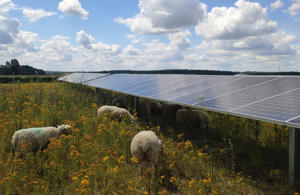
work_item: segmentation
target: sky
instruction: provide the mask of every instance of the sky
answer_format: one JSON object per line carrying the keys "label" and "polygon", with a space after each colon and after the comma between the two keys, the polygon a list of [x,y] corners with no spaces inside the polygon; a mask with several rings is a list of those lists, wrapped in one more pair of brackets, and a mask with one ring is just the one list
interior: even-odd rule
{"label": "sky", "polygon": [[300,0],[236,0],[127,0],[20,0],[0,0],[0,65],[16,57],[21,64],[52,71],[85,71],[122,70],[195,69],[242,71],[300,71]]}

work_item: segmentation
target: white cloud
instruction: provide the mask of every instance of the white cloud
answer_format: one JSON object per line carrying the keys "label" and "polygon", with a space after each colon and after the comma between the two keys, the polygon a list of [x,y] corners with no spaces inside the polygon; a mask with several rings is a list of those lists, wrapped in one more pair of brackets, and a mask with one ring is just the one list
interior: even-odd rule
{"label": "white cloud", "polygon": [[49,12],[45,11],[42,9],[38,9],[24,8],[23,11],[24,16],[28,18],[30,22],[34,22],[44,17],[55,15],[58,13],[53,12]]}
{"label": "white cloud", "polygon": [[136,44],[140,43],[142,41],[141,38],[137,37],[137,35],[133,34],[129,34],[125,36],[129,39],[130,39],[131,43]]}
{"label": "white cloud", "polygon": [[7,14],[9,10],[15,7],[15,5],[10,1],[12,0],[0,0],[0,14]]}
{"label": "white cloud", "polygon": [[[233,10],[229,11],[229,8],[224,9],[228,17],[238,16],[244,19],[231,20],[237,25],[241,21],[250,26],[245,29],[249,29],[251,35],[241,36],[235,39],[221,39],[215,35],[212,39],[203,39],[200,46],[193,47],[191,40],[192,35],[188,30],[179,28],[174,29],[160,28],[165,31],[169,30],[177,32],[166,35],[168,41],[154,40],[148,40],[149,37],[133,34],[125,36],[132,41],[129,45],[122,47],[117,44],[108,44],[96,39],[91,35],[82,30],[74,34],[78,44],[72,45],[71,37],[54,36],[47,40],[41,40],[38,34],[24,31],[20,28],[20,24],[18,20],[9,16],[8,13],[4,14],[0,14],[0,61],[4,62],[12,58],[18,58],[21,63],[48,70],[85,70],[87,71],[121,69],[158,69],[175,68],[206,69],[239,70],[276,71],[280,65],[282,70],[300,70],[300,47],[295,36],[282,32],[277,32],[276,28],[270,32],[260,33],[250,31],[256,26],[267,28],[269,22],[263,8],[258,4],[254,4],[247,2],[252,6],[244,6],[248,9],[241,11],[239,6],[235,6]],[[239,31],[233,27],[233,31],[222,31],[230,37],[229,32],[235,34]],[[245,14],[245,12],[250,12],[254,14],[254,18],[245,18],[251,14]],[[215,29],[210,32],[214,33],[219,29]],[[260,19],[261,25],[256,24]],[[224,28],[222,22],[220,27]],[[156,30],[159,28],[151,26]],[[236,14],[237,9],[240,14]],[[237,1],[241,3],[246,1]],[[159,14],[167,14],[163,12]]]}
{"label": "white cloud", "polygon": [[123,53],[133,56],[137,55],[141,53],[140,50],[131,45],[128,45],[128,47],[127,45],[125,49],[124,47]]}
{"label": "white cloud", "polygon": [[19,31],[20,24],[18,20],[16,18],[12,18],[8,16],[2,15],[0,15],[0,45],[3,44],[10,44],[13,42],[14,38],[17,34]]}
{"label": "white cloud", "polygon": [[80,31],[76,34],[76,39],[77,43],[78,43],[87,49],[92,49],[91,44],[94,40],[95,40],[93,36],[86,34],[85,31],[82,30]]}
{"label": "white cloud", "polygon": [[169,47],[173,49],[184,50],[188,49],[190,46],[191,41],[188,38],[186,38],[192,34],[187,30],[176,33],[170,34],[169,33],[168,37],[170,41],[170,43]]}
{"label": "white cloud", "polygon": [[283,4],[281,0],[277,0],[272,3],[271,4],[271,9],[274,10],[278,9],[283,7]]}
{"label": "white cloud", "polygon": [[296,16],[297,15],[299,10],[300,10],[300,0],[294,0],[293,4],[287,8],[289,9],[287,10],[290,15],[292,16]]}
{"label": "white cloud", "polygon": [[203,41],[201,45],[197,46],[193,52],[196,52],[204,57],[198,62],[219,67],[225,67],[230,70],[247,71],[245,70],[264,71],[277,71],[279,66],[281,66],[281,70],[285,71],[296,70],[296,64],[300,67],[299,55],[297,52],[297,44],[295,36],[287,34],[283,32],[278,32],[270,34],[256,37],[248,37],[237,40],[228,40],[216,39]]}
{"label": "white cloud", "polygon": [[206,38],[221,39],[239,39],[244,37],[253,36],[257,36],[266,34],[276,32],[277,24],[275,21],[268,20],[267,15],[267,9],[262,7],[259,3],[256,3],[243,0],[239,0],[235,3],[235,7],[228,7],[230,8],[222,7],[215,7],[209,12],[207,17],[205,21],[200,23],[196,27],[196,33]]}
{"label": "white cloud", "polygon": [[64,0],[60,2],[58,8],[61,12],[67,13],[72,15],[81,16],[82,16],[82,19],[88,19],[88,16],[89,12],[84,9],[78,0]]}
{"label": "white cloud", "polygon": [[124,19],[120,17],[115,20],[120,23],[125,25],[130,28],[132,32],[142,34],[156,34],[163,33],[178,32],[180,28],[196,25],[203,19],[206,13],[206,5],[196,0],[139,0],[139,4],[140,12],[135,17],[131,18]]}

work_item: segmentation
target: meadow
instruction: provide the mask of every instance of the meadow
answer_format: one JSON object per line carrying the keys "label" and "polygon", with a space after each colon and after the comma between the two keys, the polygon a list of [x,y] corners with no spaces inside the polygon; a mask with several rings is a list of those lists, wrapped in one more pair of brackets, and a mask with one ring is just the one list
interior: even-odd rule
{"label": "meadow", "polygon": [[[293,187],[287,184],[286,169],[286,164],[281,165],[285,158],[281,161],[281,153],[286,154],[288,132],[285,127],[275,127],[271,124],[259,123],[233,117],[212,114],[213,118],[208,132],[204,135],[211,140],[216,140],[216,144],[211,141],[201,145],[186,139],[184,134],[166,126],[150,125],[140,119],[136,128],[125,120],[119,122],[111,119],[108,115],[100,119],[96,119],[96,112],[102,102],[101,97],[97,96],[94,89],[83,86],[53,82],[50,83],[0,84],[0,194],[7,194],[150,194],[213,194],[298,194]],[[24,158],[18,158],[13,152],[10,142],[13,133],[18,129],[33,127],[50,126],[60,125],[61,124],[68,124],[72,126],[72,133],[57,140],[53,138],[45,150],[27,154]],[[145,129],[154,130],[163,142],[163,148],[159,158],[159,163],[153,179],[147,174],[139,179],[137,168],[137,159],[133,158],[130,152],[130,143],[133,136],[139,131]],[[273,158],[265,155],[271,151],[278,155],[278,162],[270,162]],[[249,148],[238,144],[249,144]],[[245,148],[254,153],[247,154]],[[265,160],[270,163],[264,165]],[[254,161],[251,165],[250,160]]]}

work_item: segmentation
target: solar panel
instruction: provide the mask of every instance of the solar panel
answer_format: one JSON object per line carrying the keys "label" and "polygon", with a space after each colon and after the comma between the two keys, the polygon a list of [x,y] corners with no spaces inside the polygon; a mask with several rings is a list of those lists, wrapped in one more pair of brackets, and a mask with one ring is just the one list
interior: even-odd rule
{"label": "solar panel", "polygon": [[103,76],[105,76],[109,74],[97,73],[73,73],[68,75],[67,75],[58,79],[59,80],[68,82],[79,83],[83,83],[87,81],[102,77]]}
{"label": "solar panel", "polygon": [[217,97],[197,104],[198,105],[221,110],[228,111],[234,110],[246,105],[277,95],[298,88],[300,83],[300,77],[277,77],[277,78],[268,82],[263,83],[263,84],[247,88],[243,90],[238,91]]}
{"label": "solar panel", "polygon": [[166,79],[162,78],[165,76],[161,75],[161,78],[158,79],[159,86],[150,88],[140,89],[139,93],[143,94],[146,96],[157,98],[160,97],[161,99],[165,93],[168,97],[174,93],[178,94],[178,92],[183,91],[184,88],[194,83],[201,82],[208,79],[213,77],[210,75],[179,75],[176,78],[170,77]]}
{"label": "solar panel", "polygon": [[119,90],[120,88],[124,88],[128,87],[132,85],[138,85],[139,83],[140,82],[145,79],[152,79],[152,77],[151,75],[147,75],[127,74],[114,74],[107,77],[106,77],[99,79],[94,80],[86,82],[87,85],[91,86],[104,88],[114,90]]}
{"label": "solar panel", "polygon": [[300,88],[285,92],[285,93],[261,100],[255,103],[250,104],[239,108],[238,109],[234,109],[231,111],[238,113],[265,118],[269,119],[273,119],[281,121],[287,121],[291,119],[300,115]]}
{"label": "solar panel", "polygon": [[291,123],[299,124],[300,126],[300,115],[298,118],[288,121]]}
{"label": "solar panel", "polygon": [[[189,93],[187,92],[183,95],[172,98],[172,100],[184,103],[190,104],[201,103],[210,99],[215,98],[219,96],[237,91],[253,86],[270,81],[276,78],[272,77],[233,77],[233,79],[227,80],[222,80],[216,84],[212,86],[205,83],[204,88],[203,90],[203,87],[197,88],[199,87],[194,87]],[[220,78],[214,78],[214,81],[219,81]]]}
{"label": "solar panel", "polygon": [[[111,75],[90,80],[84,83],[90,86],[112,90],[137,96],[177,103],[187,105],[202,107],[213,110],[251,118],[264,119],[269,120],[283,124],[295,124],[294,126],[300,127],[300,77],[278,76],[243,76],[197,75],[163,74],[113,74]],[[81,75],[75,75],[76,79]]]}

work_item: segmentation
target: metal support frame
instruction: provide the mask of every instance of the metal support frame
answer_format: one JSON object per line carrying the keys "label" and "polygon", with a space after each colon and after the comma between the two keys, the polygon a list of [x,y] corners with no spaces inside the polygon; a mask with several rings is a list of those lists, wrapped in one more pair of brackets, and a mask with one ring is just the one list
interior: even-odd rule
{"label": "metal support frame", "polygon": [[133,103],[135,111],[138,112],[138,111],[139,97],[134,96],[133,99]]}
{"label": "metal support frame", "polygon": [[289,182],[290,184],[294,184],[296,180],[300,178],[300,129],[292,128],[294,127],[289,127]]}

